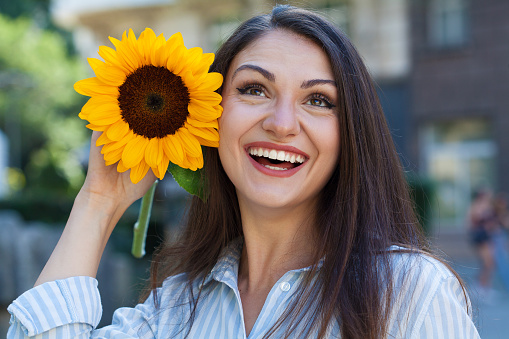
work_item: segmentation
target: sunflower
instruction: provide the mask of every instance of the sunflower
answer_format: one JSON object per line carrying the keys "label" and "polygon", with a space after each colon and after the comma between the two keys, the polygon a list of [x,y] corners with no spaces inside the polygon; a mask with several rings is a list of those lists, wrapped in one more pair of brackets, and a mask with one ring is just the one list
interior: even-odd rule
{"label": "sunflower", "polygon": [[101,146],[106,165],[117,164],[117,170],[122,173],[130,169],[130,177],[133,183],[139,182],[147,173],[150,168],[158,178],[162,179],[167,171],[170,162],[183,168],[195,171],[203,166],[202,146],[218,147],[219,139],[217,118],[222,114],[221,97],[216,91],[221,85],[223,79],[221,74],[207,71],[214,59],[214,53],[205,53],[198,47],[187,49],[180,33],[176,33],[166,40],[163,35],[156,36],[152,29],[146,28],[137,39],[132,30],[123,33],[122,40],[109,37],[115,49],[105,46],[99,47],[99,54],[105,61],[89,57],[88,61],[96,76],[79,81],[73,86],[78,93],[91,97],[81,110],[79,117],[90,122],[87,126],[90,130],[103,131],[96,145]]}

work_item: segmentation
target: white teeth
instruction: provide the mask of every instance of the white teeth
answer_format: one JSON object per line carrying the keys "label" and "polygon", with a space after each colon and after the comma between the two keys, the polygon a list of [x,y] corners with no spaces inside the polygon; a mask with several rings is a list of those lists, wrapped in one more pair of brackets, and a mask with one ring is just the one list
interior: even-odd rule
{"label": "white teeth", "polygon": [[[254,156],[264,157],[275,160],[288,162],[293,163],[304,163],[305,159],[303,155],[294,154],[289,152],[266,149],[260,148],[249,148],[248,153]],[[275,166],[270,166],[271,169]]]}
{"label": "white teeth", "polygon": [[280,170],[285,171],[283,170],[288,170],[288,168],[283,168],[267,165],[263,165],[267,168],[274,170]]}
{"label": "white teeth", "polygon": [[283,151],[279,151],[277,154],[277,160],[281,161],[285,161],[285,152]]}

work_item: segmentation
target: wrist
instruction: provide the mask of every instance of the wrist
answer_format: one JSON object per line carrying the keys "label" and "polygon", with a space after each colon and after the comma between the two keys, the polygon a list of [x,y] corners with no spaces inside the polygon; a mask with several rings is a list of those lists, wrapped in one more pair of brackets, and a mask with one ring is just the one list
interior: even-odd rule
{"label": "wrist", "polygon": [[97,193],[82,188],[76,197],[74,203],[73,210],[77,209],[79,214],[83,214],[87,216],[87,218],[92,218],[103,228],[107,230],[112,231],[118,221],[129,205],[125,204],[122,200],[115,197]]}

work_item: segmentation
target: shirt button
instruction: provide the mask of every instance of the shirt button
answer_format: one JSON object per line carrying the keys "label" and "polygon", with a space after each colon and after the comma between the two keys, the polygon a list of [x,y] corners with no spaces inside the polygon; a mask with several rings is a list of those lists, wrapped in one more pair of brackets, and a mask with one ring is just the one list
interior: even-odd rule
{"label": "shirt button", "polygon": [[291,285],[287,282],[281,282],[279,286],[282,291],[285,292],[289,291],[291,287]]}

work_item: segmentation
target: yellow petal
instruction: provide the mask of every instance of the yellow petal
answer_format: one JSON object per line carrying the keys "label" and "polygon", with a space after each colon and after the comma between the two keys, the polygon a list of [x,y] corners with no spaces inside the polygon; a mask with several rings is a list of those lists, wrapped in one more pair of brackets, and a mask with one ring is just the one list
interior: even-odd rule
{"label": "yellow petal", "polygon": [[215,58],[215,57],[214,53],[205,53],[202,55],[201,62],[201,63],[207,66],[208,68],[212,64]]}
{"label": "yellow petal", "polygon": [[86,115],[91,114],[89,113],[98,110],[102,110],[101,106],[105,104],[108,106],[115,105],[119,106],[118,105],[118,101],[116,99],[109,96],[101,95],[103,96],[96,96],[89,98],[89,99],[82,108],[82,113]]}
{"label": "yellow petal", "polygon": [[166,155],[170,160],[173,163],[180,166],[184,158],[184,153],[180,139],[174,135],[169,135],[162,139],[162,143],[163,149]]}
{"label": "yellow petal", "polygon": [[141,59],[137,52],[137,48],[133,51],[131,47],[128,39],[125,32],[124,32],[123,36],[122,41],[117,40],[117,39],[110,37],[110,41],[113,43],[116,48],[119,59],[124,67],[126,67],[130,72],[134,72],[141,64]]}
{"label": "yellow petal", "polygon": [[108,65],[104,62],[94,58],[88,58],[88,62],[99,80],[108,85],[115,86],[119,86],[123,84],[126,78],[126,73],[121,69],[117,67],[112,65]]}
{"label": "yellow petal", "polygon": [[144,64],[149,64],[150,62],[150,53],[152,49],[153,44],[156,39],[156,36],[153,30],[149,28],[146,28],[140,35],[138,39],[138,46],[140,55],[142,56],[144,60]]}
{"label": "yellow petal", "polygon": [[182,60],[185,54],[186,50],[184,46],[177,46],[172,52],[169,58],[168,59],[166,66],[168,70],[169,70],[176,75],[179,75],[176,69],[182,64]]}
{"label": "yellow petal", "polygon": [[118,149],[122,149],[122,151],[127,142],[134,138],[134,133],[130,130],[122,139],[118,141],[114,141],[108,144],[103,146],[103,151],[108,152]]}
{"label": "yellow petal", "polygon": [[212,106],[220,104],[222,99],[221,95],[215,92],[211,91],[200,91],[194,90],[196,91],[191,91],[190,94],[191,99],[194,99],[199,101],[207,105],[212,105]]}
{"label": "yellow petal", "polygon": [[209,70],[212,63],[214,59],[214,54],[212,53],[206,53],[201,56],[200,60],[197,60],[195,65],[192,67],[195,77],[200,78],[206,74]]}
{"label": "yellow petal", "polygon": [[177,131],[175,135],[179,137],[181,140],[185,151],[189,156],[196,157],[202,156],[202,152],[200,144],[193,135],[184,128],[182,128]]}
{"label": "yellow petal", "polygon": [[130,169],[124,165],[122,160],[119,160],[117,167],[117,171],[120,173],[122,173]]}
{"label": "yellow petal", "polygon": [[219,118],[221,114],[221,112],[213,106],[205,104],[197,100],[191,99],[188,108],[191,117],[196,120],[205,121],[210,121]]}
{"label": "yellow petal", "polygon": [[90,124],[87,124],[86,127],[94,131],[102,131],[106,130],[107,126],[103,126]]}
{"label": "yellow petal", "polygon": [[139,182],[147,173],[150,168],[146,163],[142,160],[139,164],[131,168],[130,174],[130,178],[133,183],[135,184]]}
{"label": "yellow petal", "polygon": [[184,71],[182,72],[181,72],[179,76],[180,76],[184,84],[187,88],[190,93],[195,90],[199,82],[195,80],[195,78],[192,72],[190,71]]}
{"label": "yellow petal", "polygon": [[[108,166],[117,162],[121,159],[123,149],[118,149],[113,151],[103,153],[106,164]],[[104,146],[103,145],[103,150],[100,151],[102,151],[104,150]]]}
{"label": "yellow petal", "polygon": [[106,133],[102,133],[96,141],[96,146],[100,146],[108,143],[112,141],[108,139]]}
{"label": "yellow petal", "polygon": [[158,165],[161,161],[163,157],[164,153],[163,149],[162,142],[159,138],[153,138],[151,139],[150,139],[147,147],[145,151],[145,161],[149,166],[153,168],[157,168]]}
{"label": "yellow petal", "polygon": [[166,65],[170,52],[170,50],[165,43],[166,43],[165,39],[162,33],[157,38],[154,43],[154,45],[151,50],[150,62],[155,66],[159,67],[163,66],[167,66]]}
{"label": "yellow petal", "polygon": [[185,53],[185,58],[178,63],[175,67],[173,73],[178,75],[179,74],[188,67],[191,66],[198,60],[202,53],[202,49],[199,47],[195,47],[190,49]]}
{"label": "yellow petal", "polygon": [[203,127],[208,128],[213,128],[217,129],[218,127],[218,120],[216,119],[204,122],[205,121],[196,120],[190,117],[187,117],[186,122],[194,127],[199,128]]}
{"label": "yellow petal", "polygon": [[107,132],[108,138],[109,138],[114,141],[118,141],[122,139],[129,131],[129,125],[123,120],[121,119],[115,123],[108,128]]}
{"label": "yellow petal", "polygon": [[97,125],[101,125],[112,124],[122,119],[118,105],[110,103],[103,103],[102,105],[98,105],[95,109],[88,109],[87,112],[88,112],[87,119],[90,123]]}
{"label": "yellow petal", "polygon": [[157,169],[153,168],[153,171],[160,180],[162,180],[164,177],[167,171],[169,164],[169,158],[165,156],[166,157],[163,157],[161,162],[159,163]]}
{"label": "yellow petal", "polygon": [[219,134],[217,130],[212,128],[197,128],[186,123],[185,126],[189,132],[193,134],[194,136],[198,136],[201,138],[213,141],[219,141]]}
{"label": "yellow petal", "polygon": [[116,66],[120,69],[126,74],[127,74],[128,70],[122,62],[120,61],[116,51],[113,49],[107,46],[100,46],[99,49],[98,53],[103,59],[107,64]]}
{"label": "yellow petal", "polygon": [[192,164],[194,169],[190,168],[193,170],[197,170],[195,169],[201,168],[203,167],[204,163],[203,157],[189,157],[189,160]]}
{"label": "yellow petal", "polygon": [[117,87],[106,84],[95,77],[89,78],[81,80],[75,83],[74,86],[75,91],[83,95],[89,96],[104,95],[108,95],[116,98],[119,94]]}
{"label": "yellow petal", "polygon": [[181,32],[176,32],[168,39],[167,43],[173,46],[184,46],[184,41]]}
{"label": "yellow petal", "polygon": [[139,164],[143,160],[144,156],[145,150],[148,144],[148,139],[137,135],[127,143],[123,151],[122,156],[122,161],[126,167],[131,168]]}
{"label": "yellow petal", "polygon": [[218,89],[221,85],[223,81],[223,77],[220,73],[212,72],[210,73],[209,73],[203,78],[203,82],[196,87],[196,90],[203,91],[208,91],[206,90],[214,91]]}
{"label": "yellow petal", "polygon": [[215,148],[219,147],[219,140],[215,141],[210,140],[201,138],[199,136],[195,136],[195,137],[202,146],[210,147],[214,147]]}

